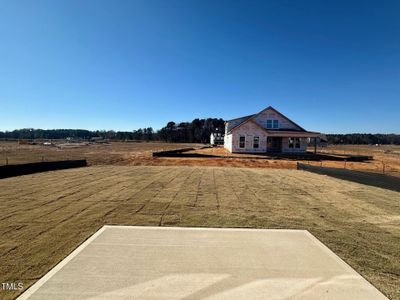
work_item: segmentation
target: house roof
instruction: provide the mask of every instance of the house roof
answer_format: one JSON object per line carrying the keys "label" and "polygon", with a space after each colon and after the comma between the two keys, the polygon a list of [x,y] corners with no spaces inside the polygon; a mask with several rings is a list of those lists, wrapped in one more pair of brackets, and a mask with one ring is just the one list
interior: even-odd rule
{"label": "house roof", "polygon": [[[233,119],[226,121],[229,122],[234,121],[239,119],[243,119],[242,122],[239,123],[230,129],[228,132],[231,132],[236,128],[251,120],[252,120],[258,115],[267,110],[272,110],[283,118],[290,122],[299,128],[301,130],[291,130],[294,132],[307,132],[306,130],[291,120],[281,113],[271,106],[268,106],[268,107],[262,110],[256,114],[251,115],[243,117]],[[264,128],[260,126],[261,128],[266,129]],[[254,123],[255,123],[258,125],[255,121]],[[287,131],[289,130],[284,130]]]}
{"label": "house roof", "polygon": [[229,122],[244,118],[245,119],[247,119],[256,115],[257,114],[253,114],[251,115],[246,116],[242,117],[239,117],[234,119],[226,120],[226,122]]}
{"label": "house roof", "polygon": [[250,115],[229,120],[225,122],[225,124],[228,123],[239,121],[238,123],[231,128],[230,129],[228,125],[228,132],[232,131],[232,130],[238,126],[239,126],[251,118],[255,116],[255,114],[251,115]]}
{"label": "house roof", "polygon": [[320,136],[320,133],[316,132],[311,132],[303,130],[299,130],[273,129],[267,129],[262,126],[256,122],[252,119],[247,120],[257,126],[268,134],[268,136],[274,137],[292,137],[292,138],[296,137],[300,137],[304,138],[309,137],[316,137]]}
{"label": "house roof", "polygon": [[281,113],[271,106],[268,106],[268,107],[260,112],[260,113],[266,110],[270,109],[272,110],[288,121],[290,122],[299,128],[303,131],[307,131],[306,130],[290,119]]}

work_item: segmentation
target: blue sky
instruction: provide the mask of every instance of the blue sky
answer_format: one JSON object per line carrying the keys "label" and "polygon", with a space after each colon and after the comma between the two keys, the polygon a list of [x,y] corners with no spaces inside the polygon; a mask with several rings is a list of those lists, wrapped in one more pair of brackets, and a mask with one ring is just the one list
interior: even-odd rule
{"label": "blue sky", "polygon": [[271,105],[307,129],[329,133],[362,132],[400,133],[400,1],[208,1],[204,0],[88,1],[28,1],[0,0],[0,131],[27,127],[40,128],[70,128],[132,130],[141,127],[161,128],[169,121],[190,121],[195,118],[216,117],[228,119],[254,113]]}

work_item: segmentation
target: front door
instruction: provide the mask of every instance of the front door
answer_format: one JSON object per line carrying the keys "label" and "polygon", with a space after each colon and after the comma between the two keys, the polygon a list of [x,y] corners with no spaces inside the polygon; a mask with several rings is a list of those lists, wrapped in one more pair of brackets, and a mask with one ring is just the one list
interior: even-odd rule
{"label": "front door", "polygon": [[282,152],[282,138],[280,137],[267,137],[267,153],[278,153]]}

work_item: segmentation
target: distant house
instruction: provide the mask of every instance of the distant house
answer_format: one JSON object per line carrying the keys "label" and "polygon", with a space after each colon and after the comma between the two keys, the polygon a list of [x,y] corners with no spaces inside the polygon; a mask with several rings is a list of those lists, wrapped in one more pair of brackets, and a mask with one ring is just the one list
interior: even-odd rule
{"label": "distant house", "polygon": [[109,141],[109,139],[106,139],[102,137],[93,137],[89,140],[93,143],[108,143]]}
{"label": "distant house", "polygon": [[215,133],[211,133],[210,138],[210,144],[214,146],[220,145],[224,145],[224,134],[219,132],[213,132]]}
{"label": "distant house", "polygon": [[67,143],[78,143],[83,141],[83,139],[79,137],[67,137],[66,139]]}
{"label": "distant house", "polygon": [[255,114],[226,121],[225,126],[225,130],[224,147],[231,152],[246,153],[304,153],[307,149],[308,138],[314,138],[319,137],[320,133],[306,131],[306,130],[270,106],[265,109]]}

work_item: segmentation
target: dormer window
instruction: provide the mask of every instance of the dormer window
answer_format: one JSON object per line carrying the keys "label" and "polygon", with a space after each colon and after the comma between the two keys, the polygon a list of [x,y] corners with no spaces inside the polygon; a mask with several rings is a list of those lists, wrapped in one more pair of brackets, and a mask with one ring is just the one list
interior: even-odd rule
{"label": "dormer window", "polygon": [[269,119],[267,121],[267,129],[279,129],[279,120],[275,120]]}

